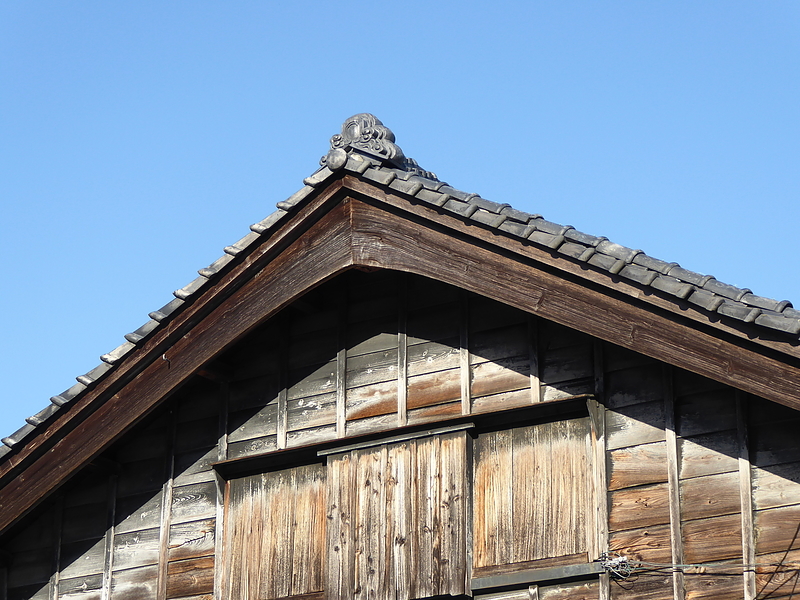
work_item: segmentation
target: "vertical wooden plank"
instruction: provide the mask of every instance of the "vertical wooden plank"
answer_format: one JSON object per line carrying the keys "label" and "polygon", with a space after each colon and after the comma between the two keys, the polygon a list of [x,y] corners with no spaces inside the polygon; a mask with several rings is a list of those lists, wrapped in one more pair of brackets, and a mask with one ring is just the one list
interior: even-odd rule
{"label": "vertical wooden plank", "polygon": [[289,373],[290,331],[288,319],[281,323],[279,330],[280,339],[278,343],[280,347],[280,389],[278,394],[276,431],[277,435],[276,443],[278,449],[286,449],[288,422],[288,412],[287,408],[288,398]]}
{"label": "vertical wooden plank", "polygon": [[339,297],[337,339],[336,395],[336,429],[338,438],[346,436],[346,398],[347,346],[347,307],[346,288],[341,291]]}
{"label": "vertical wooden plank", "polygon": [[748,405],[748,399],[746,393],[736,389],[737,434],[739,447],[739,485],[741,509],[742,543],[742,554],[744,564],[749,566],[743,570],[744,600],[756,600],[756,576],[754,567],[755,561],[755,540],[753,518],[753,501],[751,465],[749,451],[749,441],[747,425]]}
{"label": "vertical wooden plank", "polygon": [[[681,525],[680,489],[679,471],[680,467],[678,454],[675,415],[675,403],[672,368],[665,364],[662,368],[662,378],[664,394],[664,405],[668,484],[670,523],[671,554],[673,564],[683,564],[684,558]],[[673,568],[672,577],[674,599],[681,599],[685,597],[684,574],[681,568]]]}
{"label": "vertical wooden plank", "polygon": [[292,531],[289,551],[292,565],[291,578],[288,595],[301,595],[322,591],[322,586],[325,540],[325,474],[323,466],[316,465],[307,465],[293,469],[294,483],[291,493],[294,497],[291,519],[289,525]]}
{"label": "vertical wooden plank", "polygon": [[403,600],[415,597],[416,581],[416,551],[413,530],[414,515],[413,492],[415,485],[415,462],[414,441],[391,445],[388,450],[388,475],[386,483],[387,539],[387,551],[390,556],[389,573],[387,584],[389,590],[395,590],[397,600]]}
{"label": "vertical wooden plank", "polygon": [[439,596],[438,585],[439,578],[440,542],[438,531],[438,509],[440,502],[439,470],[440,458],[440,437],[435,437],[416,440],[417,468],[417,522],[415,528],[419,550],[417,558],[419,570],[418,574],[417,597]]}
{"label": "vertical wooden plank", "polygon": [[470,320],[469,316],[470,306],[468,294],[462,290],[460,294],[461,315],[460,332],[460,378],[461,396],[462,414],[466,415],[471,413],[471,381],[472,377],[471,370],[471,363],[469,347],[469,332]]}
{"label": "vertical wooden plank", "polygon": [[[607,551],[609,542],[608,527],[608,483],[605,436],[606,388],[605,381],[606,365],[603,342],[595,339],[593,343],[594,363],[594,387],[595,399],[588,399],[587,406],[590,417],[590,447],[588,455],[592,457],[593,481],[589,501],[593,517],[588,526],[587,531],[592,540],[588,540],[589,560],[596,560],[602,553]],[[609,574],[605,573],[599,576],[598,600],[610,600],[611,595]]]}
{"label": "vertical wooden plank", "polygon": [[329,525],[327,553],[328,560],[325,589],[329,600],[346,600],[352,597],[354,587],[353,578],[355,546],[353,541],[355,482],[353,477],[355,460],[353,452],[329,457],[328,464],[327,484],[328,510],[327,518]]}
{"label": "vertical wooden plank", "polygon": [[166,598],[167,588],[168,549],[171,520],[173,493],[175,454],[174,450],[177,425],[177,411],[173,408],[170,412],[171,427],[165,473],[165,480],[162,486],[162,495],[159,538],[159,555],[158,572],[156,585],[157,599]]}
{"label": "vertical wooden plank", "polygon": [[439,515],[441,547],[439,594],[456,596],[462,594],[467,590],[466,581],[466,550],[467,544],[466,533],[468,482],[466,455],[467,432],[459,432],[441,437],[440,480],[440,492]]}
{"label": "vertical wooden plank", "polygon": [[[548,497],[548,491],[540,486],[540,479],[547,479],[539,469],[548,469],[547,462],[538,465],[538,454],[532,443],[532,428],[524,427],[511,430],[513,471],[510,475],[511,498],[507,501],[514,503],[506,507],[511,517],[511,531],[514,537],[511,539],[510,556],[503,556],[506,552],[500,552],[496,555],[495,560],[506,558],[503,562],[521,562],[533,559],[541,543],[542,532],[539,527],[534,527],[534,535],[530,535],[532,524],[541,523],[537,519],[542,517],[537,512],[537,505],[542,505],[540,500]],[[533,487],[535,491],[531,493]]]}
{"label": "vertical wooden plank", "polygon": [[[215,559],[214,598],[224,598],[225,583],[227,579],[227,564],[225,549],[225,535],[219,534],[226,531],[225,518],[226,514],[225,506],[228,500],[228,493],[229,487],[227,483],[219,474],[215,472],[216,492],[216,530],[214,555]],[[227,437],[230,394],[230,385],[227,380],[220,384],[217,460],[222,461],[228,458],[228,441]]]}
{"label": "vertical wooden plank", "polygon": [[102,600],[110,600],[114,552],[113,551],[116,516],[116,505],[117,483],[118,477],[115,473],[109,476],[107,499],[107,514],[105,538],[103,580],[101,595]]}
{"label": "vertical wooden plank", "polygon": [[538,403],[542,400],[539,358],[540,351],[538,325],[538,318],[533,315],[528,315],[528,331],[530,364],[530,381],[531,403]]}
{"label": "vertical wooden plank", "polygon": [[408,289],[407,274],[401,272],[399,286],[398,336],[397,371],[397,406],[398,426],[401,427],[407,425],[407,403],[408,381],[408,366],[407,351],[408,345],[407,336]]}

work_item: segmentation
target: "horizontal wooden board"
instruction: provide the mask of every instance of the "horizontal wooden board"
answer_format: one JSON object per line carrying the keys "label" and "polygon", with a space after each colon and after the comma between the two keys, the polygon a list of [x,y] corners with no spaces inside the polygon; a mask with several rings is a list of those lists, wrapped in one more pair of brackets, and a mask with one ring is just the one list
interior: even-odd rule
{"label": "horizontal wooden board", "polygon": [[523,389],[530,387],[530,356],[520,356],[475,364],[471,369],[472,387],[471,391],[474,398],[498,393]]}
{"label": "horizontal wooden board", "polygon": [[259,438],[270,435],[275,435],[277,431],[277,404],[269,404],[256,411],[240,411],[229,416],[229,427],[228,442],[232,443]]}
{"label": "horizontal wooden board", "polygon": [[121,533],[157,527],[160,523],[161,516],[162,496],[161,491],[143,494],[117,499],[115,516],[116,520],[115,533]]}
{"label": "horizontal wooden board", "polygon": [[531,405],[531,392],[529,388],[519,390],[506,392],[475,398],[472,402],[472,407],[471,414],[480,414],[498,411],[509,410],[515,408],[519,408]]}
{"label": "horizontal wooden board", "polygon": [[800,505],[794,505],[754,511],[754,524],[756,531],[756,554],[766,554],[798,549],[800,545]]}
{"label": "horizontal wooden board", "polygon": [[592,377],[594,372],[593,352],[591,343],[585,342],[578,345],[555,348],[544,347],[540,352],[540,377],[545,384],[552,384],[587,377]]}
{"label": "horizontal wooden board", "polygon": [[141,566],[157,564],[160,556],[160,534],[159,529],[155,528],[114,535],[114,570],[123,570]]}
{"label": "horizontal wooden board", "polygon": [[208,518],[216,516],[216,482],[211,481],[183,486],[174,486],[172,495],[171,522],[174,524]]}
{"label": "horizontal wooden board", "polygon": [[665,440],[663,402],[656,401],[632,405],[606,411],[606,426],[607,446],[608,450]]}
{"label": "horizontal wooden board", "polygon": [[637,574],[634,579],[610,583],[611,596],[612,600],[674,600],[672,575],[657,571],[645,571]]}
{"label": "horizontal wooden board", "polygon": [[461,385],[460,370],[456,368],[422,375],[408,377],[407,408],[412,409],[439,404],[461,399]]}
{"label": "horizontal wooden board", "polygon": [[800,461],[761,468],[752,468],[753,486],[754,509],[761,509],[794,504],[800,504]]}
{"label": "horizontal wooden board", "polygon": [[608,489],[613,490],[653,483],[667,482],[667,471],[666,442],[655,442],[610,451],[608,455],[609,477]]}
{"label": "horizontal wooden board", "polygon": [[556,401],[575,396],[594,393],[595,387],[593,378],[582,379],[542,386],[541,401],[546,402]]}
{"label": "horizontal wooden board", "polygon": [[736,429],[736,403],[734,390],[729,388],[692,394],[679,397],[676,403],[676,412],[677,434],[683,437],[687,437],[721,431]]}
{"label": "horizontal wooden board", "polygon": [[530,336],[527,325],[527,316],[520,312],[521,318],[512,325],[471,334],[469,340],[469,348],[472,364],[489,361],[497,361],[517,356],[530,357]]}
{"label": "horizontal wooden board", "polygon": [[287,448],[306,446],[313,444],[320,443],[332,440],[338,437],[337,431],[335,425],[330,425],[326,426],[291,431],[287,432]]}
{"label": "horizontal wooden board", "polygon": [[452,418],[462,414],[462,406],[460,401],[457,401],[448,403],[425,407],[407,411],[407,425],[416,425],[434,422]]}
{"label": "horizontal wooden board", "polygon": [[407,349],[408,375],[413,376],[451,369],[460,366],[460,356],[459,341],[457,337],[450,339],[446,342],[424,342],[413,345],[409,344]]}
{"label": "horizontal wooden board", "polygon": [[213,592],[214,579],[214,556],[209,556],[195,559],[170,562],[167,571],[167,598],[176,598]]}
{"label": "horizontal wooden board", "polygon": [[739,446],[736,430],[684,438],[678,440],[680,460],[680,467],[679,471],[681,479],[734,471],[738,469],[738,458]]}
{"label": "horizontal wooden board", "polygon": [[639,528],[609,533],[609,550],[638,560],[664,564],[672,564],[670,529],[669,524]]}
{"label": "horizontal wooden board", "polygon": [[168,560],[173,561],[206,556],[214,553],[216,534],[216,518],[212,518],[199,521],[186,522],[170,526],[168,545]]}
{"label": "horizontal wooden board", "polygon": [[538,592],[539,596],[539,600],[597,600],[599,597],[599,583],[596,579],[595,581],[585,582],[563,583],[563,584],[547,586],[539,586]]}
{"label": "horizontal wooden board", "polygon": [[[336,380],[337,362],[333,353],[333,359],[321,364],[314,365],[302,370],[295,370],[289,373],[287,396],[289,400],[305,397],[309,397],[321,394],[325,394],[336,390]],[[332,358],[328,355],[327,359]]]}
{"label": "horizontal wooden board", "polygon": [[82,540],[102,537],[106,529],[108,518],[108,508],[104,497],[100,496],[100,502],[64,508],[63,512],[61,537],[62,543],[67,543]]}
{"label": "horizontal wooden board", "polygon": [[229,444],[228,449],[228,458],[231,459],[254,455],[277,450],[277,442],[276,435],[269,435],[262,437]]}
{"label": "horizontal wooden board", "polygon": [[684,480],[680,481],[681,516],[683,520],[690,520],[736,513],[741,512],[740,481],[739,471],[718,474]]}
{"label": "horizontal wooden board", "polygon": [[157,597],[158,565],[144,567],[113,572],[111,587],[112,597],[124,598],[126,600],[152,600]]}
{"label": "horizontal wooden board", "polygon": [[683,522],[682,526],[684,553],[684,558],[687,563],[697,563],[717,561],[732,559],[742,561],[741,523],[741,516],[736,514]]}
{"label": "horizontal wooden board", "polygon": [[386,382],[369,385],[347,390],[346,397],[346,419],[351,420],[388,414],[397,412],[397,379]]}
{"label": "horizontal wooden board", "polygon": [[287,401],[287,431],[323,426],[336,423],[336,392],[309,397]]}
{"label": "horizontal wooden board", "polygon": [[609,492],[609,531],[617,531],[669,523],[669,491],[666,483],[661,483],[617,490]]}
{"label": "horizontal wooden board", "polygon": [[687,600],[708,600],[724,598],[742,598],[744,593],[744,580],[740,570],[733,569],[728,572],[720,573],[714,570],[704,573],[687,573],[684,577],[684,584]]}
{"label": "horizontal wooden board", "polygon": [[648,402],[663,401],[664,397],[663,374],[662,376],[663,365],[648,360],[643,364],[616,370],[609,370],[608,365],[604,374],[604,385],[606,394],[608,408],[620,408],[626,406]]}
{"label": "horizontal wooden board", "polygon": [[62,544],[60,552],[60,578],[74,578],[102,573],[104,569],[104,562],[106,550],[104,537],[99,539],[85,540],[70,544]]}

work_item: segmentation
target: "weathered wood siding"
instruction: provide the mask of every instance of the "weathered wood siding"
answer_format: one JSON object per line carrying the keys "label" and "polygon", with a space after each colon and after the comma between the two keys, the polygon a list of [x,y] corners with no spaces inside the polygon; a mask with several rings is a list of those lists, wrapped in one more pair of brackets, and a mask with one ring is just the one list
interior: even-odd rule
{"label": "weathered wood siding", "polygon": [[[438,282],[394,272],[350,272],[319,287],[232,346],[0,541],[0,600],[200,598],[313,596],[410,598],[466,593],[471,576],[593,560],[605,549],[654,564],[621,585],[598,577],[568,585],[543,583],[502,594],[530,598],[789,598],[799,587],[795,565],[800,559],[800,451],[796,441],[800,414]],[[376,437],[400,427],[430,424],[455,418],[473,420],[480,426],[471,433],[389,444],[329,456],[315,471],[279,470],[225,482],[211,464],[366,435]],[[592,417],[535,416],[569,398],[573,408],[588,399]],[[480,423],[512,409],[523,409],[528,422],[484,427]],[[255,576],[255,565],[268,562],[285,567]],[[672,563],[695,563],[707,566],[672,569]]]}
{"label": "weathered wood siding", "polygon": [[591,449],[589,445],[589,423],[586,417],[489,432],[478,436],[475,445],[475,461],[473,527],[473,574],[478,578],[519,569],[588,562],[589,534],[587,524],[593,501],[590,483]]}
{"label": "weathered wood siding", "polygon": [[279,471],[263,473],[230,481],[227,519],[229,523],[225,537],[226,555],[226,598],[255,598],[267,600],[297,596],[322,598],[324,590],[326,484],[325,469],[322,464],[300,466]]}
{"label": "weathered wood siding", "polygon": [[463,594],[467,588],[466,552],[468,495],[467,434],[460,432],[353,451],[329,457],[329,524],[327,597],[333,599],[407,600],[413,598]]}

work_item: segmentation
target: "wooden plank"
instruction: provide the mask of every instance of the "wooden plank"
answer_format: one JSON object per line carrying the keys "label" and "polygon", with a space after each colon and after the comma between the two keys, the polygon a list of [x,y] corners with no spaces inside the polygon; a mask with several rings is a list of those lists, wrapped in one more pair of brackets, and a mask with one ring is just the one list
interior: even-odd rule
{"label": "wooden plank", "polygon": [[260,454],[277,450],[277,439],[275,434],[263,437],[239,442],[233,442],[229,444],[228,451],[228,459],[233,459]]}
{"label": "wooden plank", "polygon": [[567,583],[549,586],[539,586],[538,591],[539,600],[596,600],[599,596],[599,581],[591,581],[589,582],[581,582]]}
{"label": "wooden plank", "polygon": [[335,391],[330,393],[309,398],[302,398],[295,400],[290,400],[287,404],[287,433],[297,430],[336,424],[336,405],[337,395]]}
{"label": "wooden plank", "polygon": [[325,582],[325,590],[331,600],[345,600],[350,598],[354,588],[353,572],[354,562],[353,528],[355,524],[355,507],[354,503],[355,489],[353,457],[349,452],[328,459],[327,483],[328,512],[327,510],[328,529],[326,554],[328,558]]}
{"label": "wooden plank", "polygon": [[[670,529],[669,524],[665,524],[620,531],[611,531],[609,535],[609,550],[637,560],[663,564],[671,564],[672,560]],[[672,591],[672,578],[670,574],[668,585]]]}
{"label": "wooden plank", "polygon": [[528,315],[527,325],[528,323],[528,351],[530,364],[529,368],[530,376],[531,403],[535,404],[541,401],[542,397],[540,373],[540,362],[539,357],[540,353],[539,336],[539,320],[532,315]]}
{"label": "wooden plank", "polygon": [[758,510],[780,506],[785,506],[793,504],[800,504],[800,462],[794,462],[762,468],[752,468],[753,500],[754,508]]}
{"label": "wooden plank", "polygon": [[666,482],[668,478],[667,469],[666,442],[656,442],[645,444],[617,449],[609,452],[609,480],[608,489],[613,490],[654,483]]}
{"label": "wooden plank", "polygon": [[431,341],[409,345],[407,351],[409,376],[425,374],[459,367],[460,363],[459,344],[458,337],[441,342]]}
{"label": "wooden plank", "polygon": [[[662,373],[662,365],[646,357],[642,357],[647,363],[643,365],[637,363],[633,366],[615,370],[606,373],[607,400],[609,408],[616,408],[648,402],[657,402],[663,400]],[[621,349],[615,347],[615,352],[620,353]]]}
{"label": "wooden plank", "polygon": [[735,397],[733,389],[722,389],[685,396],[681,396],[678,405],[679,436],[686,437],[728,430],[735,430],[737,426]]}
{"label": "wooden plank", "polygon": [[85,540],[69,544],[63,544],[60,553],[59,579],[76,578],[103,573],[105,558],[105,537],[92,540]]}
{"label": "wooden plank", "polygon": [[665,440],[665,426],[663,401],[655,401],[622,407],[607,411],[606,427],[607,441],[608,450],[661,441]]}
{"label": "wooden plank", "polygon": [[668,484],[661,483],[616,490],[609,493],[610,510],[609,515],[609,529],[613,531],[670,523],[670,496]]}
{"label": "wooden plank", "polygon": [[216,513],[216,482],[203,482],[195,484],[175,487],[172,496],[172,507],[170,523],[179,523],[215,517]]}
{"label": "wooden plank", "polygon": [[686,585],[686,600],[700,600],[726,598],[741,598],[743,594],[741,568],[722,573],[714,571],[707,573],[687,573],[685,577]]}
{"label": "wooden plank", "polygon": [[472,368],[472,398],[505,392],[525,389],[530,390],[530,357],[526,355],[475,364]]}
{"label": "wooden plank", "polygon": [[800,506],[795,505],[754,511],[754,527],[756,532],[756,554],[760,555],[796,549],[800,547]]}
{"label": "wooden plank", "polygon": [[203,557],[214,553],[216,537],[216,518],[204,519],[205,520],[174,524],[170,527],[168,561],[174,561]]}
{"label": "wooden plank", "polygon": [[442,404],[456,400],[461,400],[462,396],[461,381],[461,369],[449,369],[448,370],[408,377],[407,405],[409,410],[436,404]]}
{"label": "wooden plank", "polygon": [[119,533],[114,536],[113,564],[115,570],[124,570],[142,566],[159,564],[159,544],[160,536],[158,528],[154,528],[124,533]]}
{"label": "wooden plank", "polygon": [[268,404],[256,411],[252,410],[234,412],[229,415],[229,426],[228,443],[231,444],[242,441],[253,439],[262,438],[269,435],[274,436],[277,434],[277,429],[278,409],[277,402]]}
{"label": "wooden plank", "polygon": [[470,346],[470,313],[469,296],[462,292],[460,296],[461,301],[460,305],[461,311],[460,336],[460,365],[459,369],[460,375],[460,395],[462,407],[462,414],[466,415],[470,414],[472,405],[472,382]]}
{"label": "wooden plank", "polygon": [[681,482],[682,511],[683,519],[688,520],[731,514],[739,514],[741,510],[740,479],[739,471],[735,472],[718,474],[689,479]]}
{"label": "wooden plank", "polygon": [[735,430],[709,434],[680,439],[681,469],[680,474],[681,480],[710,474],[730,472],[738,470],[738,443]]}
{"label": "wooden plank", "polygon": [[346,405],[347,420],[352,420],[388,414],[397,414],[397,379],[395,378],[387,382],[374,384],[347,390]]}
{"label": "wooden plank", "polygon": [[[747,426],[748,402],[746,396],[736,391],[736,403],[737,433],[739,448],[739,484],[742,536],[742,548],[743,564],[752,566],[755,562],[755,534],[753,520],[753,498],[752,477]],[[746,567],[743,572],[744,600],[756,600],[756,586],[755,569]]]}
{"label": "wooden plank", "polygon": [[[528,357],[530,340],[528,330],[526,326],[528,316],[520,312],[516,319],[518,322],[508,325],[478,332],[472,331],[470,340],[471,360],[473,364],[492,361],[497,361],[517,356]],[[478,317],[473,315],[473,319]]]}
{"label": "wooden plank", "polygon": [[526,388],[518,390],[478,397],[473,400],[472,411],[473,414],[482,414],[525,407],[531,404],[530,390]]}
{"label": "wooden plank", "polygon": [[151,600],[156,597],[157,589],[157,581],[158,565],[144,567],[113,572],[111,588],[112,598],[117,597],[127,600]]}
{"label": "wooden plank", "polygon": [[116,533],[124,533],[159,526],[163,498],[161,493],[149,493],[117,499],[116,516]]}
{"label": "wooden plank", "polygon": [[[683,532],[684,554],[685,560],[690,564],[731,559],[741,561],[741,519],[739,514],[733,514],[716,517],[683,522]],[[741,587],[741,579],[738,583]]]}

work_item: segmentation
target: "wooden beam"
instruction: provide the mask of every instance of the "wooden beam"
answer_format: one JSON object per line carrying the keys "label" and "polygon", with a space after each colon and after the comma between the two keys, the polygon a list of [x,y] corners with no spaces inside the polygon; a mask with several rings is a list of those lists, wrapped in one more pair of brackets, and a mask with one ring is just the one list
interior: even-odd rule
{"label": "wooden beam", "polygon": [[729,336],[718,336],[708,328],[701,329],[691,320],[621,294],[616,294],[556,274],[542,265],[507,254],[444,230],[430,227],[422,221],[416,222],[363,202],[353,201],[353,256],[357,264],[401,270],[436,279],[496,300],[610,342],[796,409],[800,409],[800,361],[766,352],[754,344]]}
{"label": "wooden beam", "polygon": [[776,331],[773,338],[763,337],[769,333],[759,326],[712,316],[715,322],[710,324],[708,312],[687,301],[672,297],[664,297],[650,289],[624,278],[607,273],[566,258],[555,251],[540,247],[516,238],[455,217],[439,209],[419,203],[411,203],[404,197],[391,191],[383,190],[353,176],[346,176],[342,184],[348,189],[358,193],[361,198],[379,202],[408,215],[413,219],[423,219],[433,226],[442,226],[493,247],[500,253],[507,252],[522,258],[533,260],[556,273],[568,278],[575,278],[590,286],[595,285],[605,288],[607,292],[629,296],[633,300],[675,313],[702,326],[711,326],[722,334],[728,334],[764,348],[774,350],[800,359],[800,341]]}

